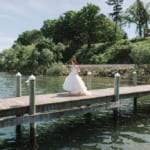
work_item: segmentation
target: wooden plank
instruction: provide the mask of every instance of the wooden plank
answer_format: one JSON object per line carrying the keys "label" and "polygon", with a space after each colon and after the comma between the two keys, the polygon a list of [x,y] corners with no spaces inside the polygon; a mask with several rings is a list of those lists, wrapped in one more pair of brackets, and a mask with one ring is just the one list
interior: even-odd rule
{"label": "wooden plank", "polygon": [[76,107],[71,109],[61,110],[53,112],[38,113],[34,115],[23,116],[17,117],[8,118],[0,120],[0,127],[5,127],[9,126],[22,124],[25,123],[31,123],[39,121],[47,121],[52,119],[64,117],[68,116],[72,116],[85,114],[90,112],[101,111],[109,109],[111,109],[119,107],[120,105],[119,101],[117,102],[112,102],[99,105],[92,106],[88,106]]}
{"label": "wooden plank", "polygon": [[[98,103],[103,103],[112,102],[114,99],[114,90],[113,88],[110,88],[106,89],[102,89],[92,90],[91,89],[92,95],[88,96],[69,96],[66,92],[64,93],[57,93],[51,94],[37,95],[36,98],[36,106],[37,112],[41,112],[58,109],[64,109],[72,107],[78,107],[84,105],[90,105]],[[25,114],[29,112],[29,96],[24,96],[20,97],[12,98],[1,99],[0,102],[0,117],[15,115],[21,115]],[[141,85],[143,86],[127,87],[121,87],[120,90],[120,99],[122,99],[132,97],[137,97],[145,95],[150,94],[150,85]]]}
{"label": "wooden plank", "polygon": [[[82,101],[92,99],[105,98],[114,96],[114,90],[113,88],[109,88],[107,89],[103,89],[91,90],[92,94],[91,96],[68,96],[67,93],[59,93],[51,94],[37,95],[36,98],[36,105],[50,104],[70,102],[78,101]],[[29,96],[21,96],[23,97],[8,98],[0,100],[0,110],[2,110],[14,108],[28,106],[29,104]],[[142,85],[144,86],[128,87],[121,87],[120,90],[120,95],[126,95],[126,97],[131,94],[149,93],[150,91],[150,85]]]}

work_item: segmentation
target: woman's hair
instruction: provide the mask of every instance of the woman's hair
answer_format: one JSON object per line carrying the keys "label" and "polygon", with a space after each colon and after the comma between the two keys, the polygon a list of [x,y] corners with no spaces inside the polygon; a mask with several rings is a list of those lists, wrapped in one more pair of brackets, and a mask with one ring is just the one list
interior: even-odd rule
{"label": "woman's hair", "polygon": [[76,59],[72,59],[72,62],[75,64],[77,64],[77,60]]}

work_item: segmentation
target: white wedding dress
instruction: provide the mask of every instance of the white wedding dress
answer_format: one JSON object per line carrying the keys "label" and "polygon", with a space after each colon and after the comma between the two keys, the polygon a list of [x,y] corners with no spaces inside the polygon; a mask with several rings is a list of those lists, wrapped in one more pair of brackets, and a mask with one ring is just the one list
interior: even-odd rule
{"label": "white wedding dress", "polygon": [[72,65],[71,71],[67,77],[66,78],[63,85],[63,89],[72,93],[75,94],[79,93],[85,95],[89,95],[92,94],[88,91],[86,86],[85,85],[85,84],[82,79],[78,74],[77,67],[76,65]]}

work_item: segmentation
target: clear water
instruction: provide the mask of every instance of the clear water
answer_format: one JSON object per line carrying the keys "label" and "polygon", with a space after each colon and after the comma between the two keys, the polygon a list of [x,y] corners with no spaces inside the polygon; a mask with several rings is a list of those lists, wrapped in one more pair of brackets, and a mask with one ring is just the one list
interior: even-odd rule
{"label": "clear water", "polygon": [[[136,110],[133,107],[133,102],[130,100],[122,100],[121,103],[123,104],[121,108],[119,108],[119,114],[116,116],[114,116],[113,110],[106,111],[93,113],[88,116],[84,115],[76,117],[74,116],[57,120],[53,120],[45,122],[40,122],[36,123],[36,136],[33,138],[34,135],[30,134],[29,125],[27,124],[22,125],[21,135],[15,134],[16,127],[9,127],[0,129],[0,150],[65,150],[150,150],[150,116],[149,118],[150,110],[150,97],[148,96],[138,99],[138,106]],[[62,92],[62,84],[64,80],[64,77],[51,77],[39,76],[36,80],[37,85],[36,92],[37,94],[58,92]],[[14,97],[16,93],[15,92],[16,79],[15,74],[0,73],[0,80],[1,84],[0,91],[0,98],[10,97]],[[113,86],[113,79],[107,78],[102,78],[98,77],[96,78],[92,78],[92,84],[89,88],[105,88]],[[28,87],[25,82],[29,76],[22,76],[23,95],[28,95]],[[127,83],[122,82],[120,86],[126,86]],[[84,81],[88,84],[87,78],[83,77]]]}

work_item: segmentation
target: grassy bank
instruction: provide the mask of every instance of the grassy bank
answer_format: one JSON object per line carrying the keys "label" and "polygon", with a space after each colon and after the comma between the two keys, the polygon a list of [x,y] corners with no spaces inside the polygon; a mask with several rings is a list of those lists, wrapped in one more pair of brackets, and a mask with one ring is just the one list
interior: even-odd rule
{"label": "grassy bank", "polygon": [[114,76],[114,74],[118,72],[119,73],[122,75],[126,75],[125,74],[130,72],[134,70],[135,66],[134,64],[100,64],[98,65],[79,65],[81,69],[81,73],[82,75],[86,75],[88,71],[93,72],[91,73],[95,76]]}

